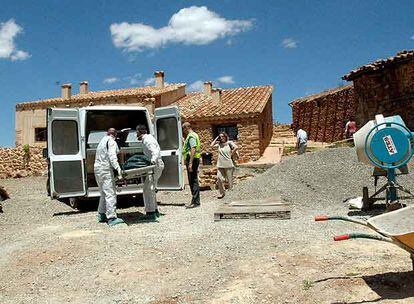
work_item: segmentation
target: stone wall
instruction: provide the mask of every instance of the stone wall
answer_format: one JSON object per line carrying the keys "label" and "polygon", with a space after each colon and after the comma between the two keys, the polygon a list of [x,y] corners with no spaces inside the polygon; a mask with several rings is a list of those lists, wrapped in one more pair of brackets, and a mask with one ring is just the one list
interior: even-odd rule
{"label": "stone wall", "polygon": [[[218,189],[217,182],[217,167],[212,165],[213,166],[201,166],[199,172],[199,185],[202,190],[211,190]],[[234,185],[244,180],[254,177],[257,173],[257,169],[253,168],[241,168],[239,167],[235,169],[233,177],[234,177]],[[228,186],[227,181],[225,184],[226,188]]]}
{"label": "stone wall", "polygon": [[334,90],[330,93],[321,94],[313,98],[301,100],[297,102],[292,103],[293,122],[292,126],[294,130],[300,128],[306,131],[310,140],[324,142],[332,142],[344,139],[344,131],[345,125],[350,116],[355,116],[357,105],[357,100],[352,85]]}
{"label": "stone wall", "polygon": [[30,176],[38,176],[43,175],[47,173],[47,164],[46,160],[42,156],[42,148],[34,147],[29,147],[29,152],[27,155],[21,146],[14,148],[0,148],[0,179],[7,178],[14,178]]}
{"label": "stone wall", "polygon": [[383,114],[384,116],[399,115],[402,117],[408,127],[412,130],[414,129],[414,59],[405,63],[388,67],[379,71],[372,73],[363,74],[353,80],[355,90],[358,100],[357,114],[356,117],[358,125],[363,125],[368,121],[374,119],[376,114]]}

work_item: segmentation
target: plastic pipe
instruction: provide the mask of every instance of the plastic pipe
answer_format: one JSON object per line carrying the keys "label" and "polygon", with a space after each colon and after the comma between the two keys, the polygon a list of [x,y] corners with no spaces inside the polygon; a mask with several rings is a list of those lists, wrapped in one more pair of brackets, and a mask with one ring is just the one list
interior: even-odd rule
{"label": "plastic pipe", "polygon": [[315,221],[322,221],[335,220],[339,220],[356,223],[362,225],[367,226],[367,224],[365,221],[354,219],[350,217],[346,216],[333,216],[321,215],[317,215],[319,216],[315,216]]}

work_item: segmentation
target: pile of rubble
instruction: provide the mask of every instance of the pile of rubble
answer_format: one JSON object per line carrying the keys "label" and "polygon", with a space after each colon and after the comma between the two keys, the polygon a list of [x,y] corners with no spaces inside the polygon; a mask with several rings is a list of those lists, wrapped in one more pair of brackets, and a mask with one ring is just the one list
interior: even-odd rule
{"label": "pile of rubble", "polygon": [[[212,190],[216,189],[217,175],[217,166],[202,166],[199,171],[199,178],[200,188],[203,190]],[[254,177],[256,173],[260,173],[265,169],[261,170],[256,168],[240,167],[236,168],[234,176],[234,183],[236,184]]]}
{"label": "pile of rubble", "polygon": [[10,198],[8,193],[6,191],[1,185],[0,188],[0,213],[3,213],[3,208],[1,202]]}
{"label": "pile of rubble", "polygon": [[[326,149],[316,152],[286,158],[279,164],[253,179],[240,183],[227,199],[254,199],[271,197],[277,194],[287,201],[292,202],[301,208],[307,209],[307,214],[316,214],[338,206],[345,199],[356,196],[362,196],[362,187],[369,186],[371,194],[373,190],[372,168],[358,161],[354,148],[339,148]],[[411,174],[401,178],[401,183],[408,186],[408,189],[414,189],[414,179]],[[316,210],[309,213],[309,209]]]}

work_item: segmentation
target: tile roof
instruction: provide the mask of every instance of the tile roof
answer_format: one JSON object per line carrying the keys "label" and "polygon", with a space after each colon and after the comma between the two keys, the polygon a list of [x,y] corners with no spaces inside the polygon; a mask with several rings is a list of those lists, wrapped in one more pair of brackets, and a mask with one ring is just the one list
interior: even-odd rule
{"label": "tile roof", "polygon": [[309,102],[316,99],[320,98],[346,90],[353,89],[353,84],[348,84],[350,85],[346,85],[333,88],[323,91],[322,92],[310,95],[296,99],[289,103],[290,106],[300,103]]}
{"label": "tile roof", "polygon": [[273,91],[273,87],[269,85],[270,86],[261,86],[226,89],[222,90],[221,100],[220,104],[215,104],[211,95],[207,95],[203,93],[190,93],[180,99],[175,103],[180,109],[181,116],[185,119],[194,120],[215,120],[226,119],[231,117],[238,118],[255,116],[263,111]]}
{"label": "tile roof", "polygon": [[390,57],[386,59],[381,59],[368,64],[362,66],[350,72],[341,78],[345,80],[350,81],[362,74],[381,70],[387,67],[412,60],[414,60],[414,50],[405,50],[397,53],[397,55]]}
{"label": "tile roof", "polygon": [[100,101],[116,98],[136,97],[143,98],[151,98],[177,89],[185,86],[185,84],[178,83],[180,84],[170,84],[162,88],[157,88],[153,86],[148,86],[142,87],[100,91],[94,92],[92,91],[85,94],[80,94],[72,95],[70,99],[65,99],[60,97],[20,103],[16,104],[16,110],[41,109],[53,106],[64,106],[72,104],[77,104],[86,103],[99,100]]}

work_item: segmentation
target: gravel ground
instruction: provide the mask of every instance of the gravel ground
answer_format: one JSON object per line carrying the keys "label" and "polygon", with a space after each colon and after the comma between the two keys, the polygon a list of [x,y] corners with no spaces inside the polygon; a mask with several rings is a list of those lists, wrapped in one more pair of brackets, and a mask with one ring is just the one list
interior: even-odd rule
{"label": "gravel ground", "polygon": [[[78,212],[59,202],[50,200],[44,192],[45,178],[33,178],[1,181],[13,198],[3,203],[5,214],[0,214],[0,303],[254,303],[414,303],[414,283],[409,255],[391,244],[368,241],[332,242],[332,235],[356,231],[364,231],[364,227],[343,223],[314,223],[313,216],[320,213],[345,214],[349,212],[343,202],[344,198],[360,195],[363,186],[372,184],[370,168],[357,162],[352,149],[341,148],[322,151],[285,159],[281,164],[254,178],[238,184],[223,201],[279,196],[292,203],[292,220],[232,220],[213,222],[213,212],[223,203],[215,198],[218,193],[211,191],[202,192],[202,208],[186,210],[180,204],[189,202],[188,191],[160,194],[161,210],[167,214],[157,223],[137,223],[136,218],[144,209],[129,202],[120,202],[119,215],[129,224],[110,228],[104,224],[96,223],[93,201],[88,211]],[[401,181],[410,189],[414,182],[410,176]],[[365,217],[370,214],[356,214]]]}

